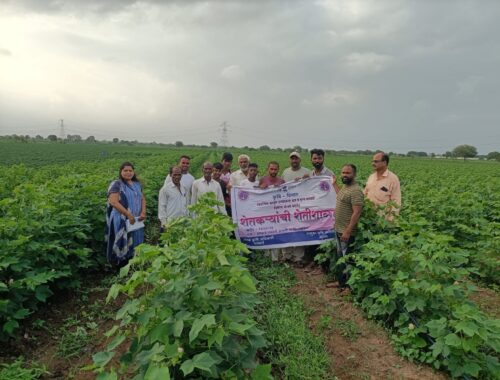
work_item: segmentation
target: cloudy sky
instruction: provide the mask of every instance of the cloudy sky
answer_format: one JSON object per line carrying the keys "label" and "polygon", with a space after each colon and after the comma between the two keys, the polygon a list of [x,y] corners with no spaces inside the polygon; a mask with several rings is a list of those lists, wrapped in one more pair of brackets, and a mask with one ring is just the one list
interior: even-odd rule
{"label": "cloudy sky", "polygon": [[221,139],[221,123],[227,121],[229,145],[287,147],[296,145],[334,149],[382,149],[398,152],[413,150],[443,152],[463,143],[475,145],[481,154],[500,149],[500,2],[495,0],[471,1],[359,1],[355,0],[313,1],[180,1],[84,0],[78,1],[0,0],[0,134],[58,134],[59,119],[63,119],[67,133],[106,139],[116,137],[129,140],[207,144]]}

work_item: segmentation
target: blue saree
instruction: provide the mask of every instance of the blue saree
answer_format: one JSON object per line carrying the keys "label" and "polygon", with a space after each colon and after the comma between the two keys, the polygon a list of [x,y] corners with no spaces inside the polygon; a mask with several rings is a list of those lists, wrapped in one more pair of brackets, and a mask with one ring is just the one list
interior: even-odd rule
{"label": "blue saree", "polygon": [[[131,232],[127,232],[126,223],[127,218],[110,205],[108,201],[106,216],[106,237],[107,249],[106,251],[108,262],[115,265],[124,265],[134,254],[134,248],[138,245],[144,242],[144,228]],[[110,185],[108,189],[108,198],[111,193],[119,193],[119,201],[122,206],[130,211],[137,219],[140,214],[142,206],[142,190],[139,182],[134,182],[130,185],[120,180],[115,180]]]}

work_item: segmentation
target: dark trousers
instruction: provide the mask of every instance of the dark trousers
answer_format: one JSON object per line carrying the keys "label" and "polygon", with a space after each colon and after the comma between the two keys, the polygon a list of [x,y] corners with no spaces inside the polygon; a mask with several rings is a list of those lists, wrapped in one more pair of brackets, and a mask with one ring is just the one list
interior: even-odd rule
{"label": "dark trousers", "polygon": [[340,258],[345,256],[352,252],[355,238],[351,235],[347,242],[341,241],[342,233],[336,232],[337,247],[336,256],[337,261],[336,266],[336,274],[340,287],[346,287],[349,276],[347,272],[347,265],[344,263],[337,263]]}

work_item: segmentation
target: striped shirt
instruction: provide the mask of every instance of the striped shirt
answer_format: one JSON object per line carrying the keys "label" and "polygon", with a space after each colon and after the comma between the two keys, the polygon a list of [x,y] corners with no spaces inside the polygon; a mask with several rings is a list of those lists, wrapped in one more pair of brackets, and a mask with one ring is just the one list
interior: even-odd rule
{"label": "striped shirt", "polygon": [[[336,206],[335,229],[338,233],[343,233],[344,229],[349,225],[353,212],[353,206],[363,206],[364,198],[362,190],[356,182],[354,182],[350,185],[345,185],[342,187],[337,195]],[[357,226],[354,226],[351,235],[355,235],[356,229]]]}

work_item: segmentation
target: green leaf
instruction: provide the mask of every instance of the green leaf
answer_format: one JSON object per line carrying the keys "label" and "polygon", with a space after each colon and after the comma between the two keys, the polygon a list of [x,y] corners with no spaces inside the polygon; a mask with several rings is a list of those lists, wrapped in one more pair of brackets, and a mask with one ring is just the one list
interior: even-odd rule
{"label": "green leaf", "polygon": [[180,368],[185,376],[193,372],[195,367],[194,366],[193,362],[191,359],[184,361]]}
{"label": "green leaf", "polygon": [[211,357],[209,353],[205,352],[204,352],[194,356],[192,360],[193,360],[193,366],[202,370],[209,371],[210,371],[210,367],[215,364],[216,364],[216,361]]}
{"label": "green leaf", "polygon": [[199,318],[194,321],[189,334],[190,343],[194,340],[196,339],[200,332],[205,326],[208,327],[215,325],[215,315],[213,314],[207,314]]}
{"label": "green leaf", "polygon": [[257,293],[257,292],[254,281],[253,280],[248,274],[245,274],[240,277],[238,282],[235,283],[235,287],[238,291],[246,293]]}
{"label": "green leaf", "polygon": [[49,288],[47,285],[40,285],[39,287],[38,285],[35,291],[35,296],[39,301],[44,302],[45,302],[47,298],[53,294],[53,293]]}
{"label": "green leaf", "polygon": [[122,288],[122,285],[120,284],[113,284],[110,289],[107,296],[106,301],[107,302],[108,302],[112,299],[116,299],[119,293]]}
{"label": "green leaf", "polygon": [[13,316],[14,319],[23,319],[30,314],[29,310],[24,308],[16,311],[16,312]]}
{"label": "green leaf", "polygon": [[166,344],[168,344],[169,341],[168,336],[169,326],[166,324],[161,324],[154,327],[149,334],[149,338],[152,344],[153,343],[157,341]]}
{"label": "green leaf", "polygon": [[155,364],[150,364],[144,376],[144,380],[168,380],[170,379],[170,375],[169,368],[166,366],[158,366]]}
{"label": "green leaf", "polygon": [[463,367],[463,372],[464,370],[465,374],[470,375],[476,377],[478,377],[479,373],[481,370],[481,366],[476,363],[472,362],[466,362],[466,363]]}
{"label": "green leaf", "polygon": [[12,334],[14,330],[18,328],[19,327],[19,323],[15,320],[10,320],[3,325],[3,331],[9,334]]}
{"label": "green leaf", "polygon": [[432,320],[425,325],[429,329],[429,333],[432,337],[436,338],[444,334],[446,327],[447,323],[445,318],[441,318],[437,320]]}
{"label": "green leaf", "polygon": [[184,326],[184,321],[181,319],[177,319],[179,320],[176,320],[173,326],[173,333],[174,337],[180,337],[182,333]]}
{"label": "green leaf", "polygon": [[117,375],[115,371],[111,371],[113,372],[102,372],[97,375],[96,380],[116,380],[118,379]]}
{"label": "green leaf", "polygon": [[112,359],[115,354],[116,353],[112,352],[103,351],[101,352],[96,353],[98,354],[93,355],[93,361],[97,368],[98,367],[103,367]]}
{"label": "green leaf", "polygon": [[273,376],[271,375],[271,371],[272,369],[271,364],[267,364],[263,365],[261,364],[256,367],[252,372],[251,377],[252,380],[273,380]]}
{"label": "green leaf", "polygon": [[107,347],[107,351],[111,351],[113,350],[121,344],[126,338],[126,336],[124,335],[117,335]]}
{"label": "green leaf", "polygon": [[109,338],[110,337],[115,334],[115,333],[118,329],[118,325],[114,325],[111,329],[104,334],[105,336]]}
{"label": "green leaf", "polygon": [[163,351],[164,347],[163,345],[160,345],[157,341],[150,350],[146,350],[140,351],[140,353],[136,355],[136,360],[140,365],[144,365],[149,364],[150,361],[153,356],[159,354]]}
{"label": "green leaf", "polygon": [[234,322],[231,322],[228,327],[231,332],[234,332],[240,335],[244,335],[246,330],[247,330],[254,326],[254,324],[242,324]]}
{"label": "green leaf", "polygon": [[446,336],[444,341],[446,345],[454,347],[461,347],[462,343],[460,337],[453,333],[451,333]]}
{"label": "green leaf", "polygon": [[472,337],[473,336],[478,332],[478,328],[477,325],[472,322],[468,321],[460,321],[455,327],[456,331],[461,331],[468,336]]}
{"label": "green leaf", "polygon": [[218,252],[217,254],[217,258],[221,266],[226,266],[230,265],[228,261],[224,252]]}
{"label": "green leaf", "polygon": [[222,347],[222,342],[225,335],[224,329],[222,327],[218,327],[214,332],[208,339],[208,344],[209,348],[215,343],[220,347]]}

